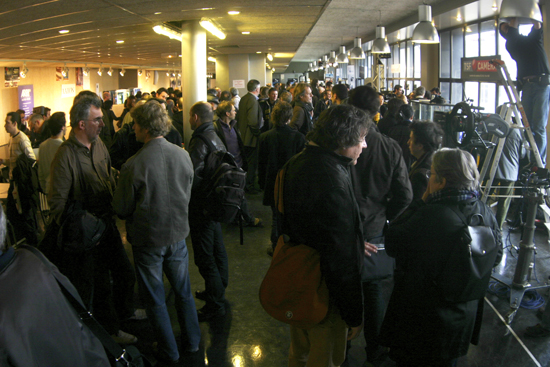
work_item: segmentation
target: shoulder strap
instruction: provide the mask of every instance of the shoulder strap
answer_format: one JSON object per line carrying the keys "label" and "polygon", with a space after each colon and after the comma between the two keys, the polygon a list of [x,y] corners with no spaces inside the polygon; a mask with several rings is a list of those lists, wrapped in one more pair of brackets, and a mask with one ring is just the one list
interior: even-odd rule
{"label": "shoulder strap", "polygon": [[[111,355],[118,361],[124,361],[129,367],[131,361],[127,361],[128,355],[125,350],[114,341],[107,332],[97,321],[89,311],[87,311],[72,291],[72,290],[66,288],[64,284],[60,280],[55,272],[52,271],[52,274],[55,278],[60,288],[70,304],[74,308],[82,322],[86,325],[101,342]],[[41,260],[47,268],[53,270],[53,266],[38,249],[27,245],[20,245],[19,248],[22,248],[31,252]]]}
{"label": "shoulder strap", "polygon": [[201,134],[199,134],[194,136],[195,137],[197,137],[204,141],[205,143],[209,148],[211,152],[213,152],[217,150],[215,146],[214,146],[212,142],[203,135]]}
{"label": "shoulder strap", "polygon": [[[469,222],[464,215],[455,205],[449,207],[462,221],[466,226],[471,226],[471,218]],[[485,226],[485,224],[483,216],[480,214],[475,214],[472,216],[477,216],[481,218],[481,226]]]}

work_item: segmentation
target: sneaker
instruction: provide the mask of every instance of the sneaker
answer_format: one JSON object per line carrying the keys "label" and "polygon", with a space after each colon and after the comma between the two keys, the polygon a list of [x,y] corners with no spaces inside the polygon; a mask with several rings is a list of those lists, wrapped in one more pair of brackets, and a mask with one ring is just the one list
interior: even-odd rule
{"label": "sneaker", "polygon": [[550,335],[550,330],[545,329],[541,324],[537,324],[537,325],[529,327],[527,327],[524,333],[525,338],[526,337],[536,338],[543,337],[549,337]]}
{"label": "sneaker", "polygon": [[111,336],[116,343],[121,344],[133,344],[137,342],[138,341],[137,337],[131,334],[125,332],[121,330],[120,329],[116,335],[111,335]]}
{"label": "sneaker", "polygon": [[143,320],[147,319],[146,309],[137,309],[133,312],[135,313],[128,319],[133,320]]}

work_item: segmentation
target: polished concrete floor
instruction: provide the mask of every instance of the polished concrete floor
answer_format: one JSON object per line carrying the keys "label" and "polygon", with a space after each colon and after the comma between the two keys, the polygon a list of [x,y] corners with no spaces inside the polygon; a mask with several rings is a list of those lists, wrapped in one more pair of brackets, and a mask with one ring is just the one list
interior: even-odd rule
{"label": "polished concrete floor", "polygon": [[[238,226],[223,225],[224,240],[229,258],[229,285],[226,292],[227,316],[205,323],[201,323],[202,339],[200,352],[195,355],[182,355],[181,366],[247,367],[258,366],[266,367],[287,365],[289,342],[289,331],[286,325],[273,319],[264,312],[258,300],[258,290],[271,259],[265,252],[269,242],[271,210],[261,205],[262,194],[248,195],[251,211],[264,220],[264,228],[245,228],[244,245],[240,246]],[[525,327],[538,323],[537,310],[520,308],[509,328],[503,321],[510,309],[510,303],[506,295],[499,297],[489,294],[486,298],[481,340],[479,346],[471,346],[468,355],[459,359],[458,367],[475,366],[514,367],[519,366],[550,366],[550,338],[532,339],[525,338],[523,334]],[[542,227],[536,231],[535,240],[537,247],[535,274],[541,284],[547,282],[550,271],[550,255],[547,231]],[[517,252],[511,245],[518,245],[521,237],[521,231],[510,231],[506,229],[504,234],[506,249],[503,261],[496,271],[507,276],[513,275],[517,259]],[[125,326],[126,331],[135,333],[139,337],[138,347],[147,356],[151,355],[152,336],[147,321],[130,321]],[[353,341],[346,366],[368,366],[364,349],[365,343],[362,335]],[[190,277],[193,291],[203,289],[203,281],[193,261],[193,252],[190,239],[188,243],[190,255]],[[171,310],[174,332],[178,335],[179,329],[173,308],[173,298],[169,297],[168,304]],[[129,253],[132,248],[126,243],[124,227],[122,221],[119,226]],[[391,360],[383,360],[375,366],[395,366]],[[392,282],[387,280],[385,293],[388,298],[391,292]],[[540,290],[540,294],[547,300],[549,290]],[[203,301],[196,300],[197,309],[203,306]],[[538,284],[534,274],[532,284]],[[170,286],[166,283],[167,293]]]}

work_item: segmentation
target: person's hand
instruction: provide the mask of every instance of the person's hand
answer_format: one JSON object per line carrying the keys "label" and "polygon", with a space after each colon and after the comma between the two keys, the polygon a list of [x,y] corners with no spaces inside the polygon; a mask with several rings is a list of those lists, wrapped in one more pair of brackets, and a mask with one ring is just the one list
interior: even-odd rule
{"label": "person's hand", "polygon": [[348,329],[348,333],[347,340],[351,340],[356,338],[360,333],[363,327],[362,323],[361,325],[356,327],[352,327]]}
{"label": "person's hand", "polygon": [[371,244],[367,242],[365,242],[364,245],[364,251],[365,255],[370,257],[372,254],[373,253],[377,253],[378,251],[378,249],[376,245]]}
{"label": "person's hand", "polygon": [[542,25],[541,24],[540,22],[536,21],[534,21],[533,24],[534,28],[538,30],[539,29],[540,29]]}
{"label": "person's hand", "polygon": [[518,28],[519,24],[518,19],[516,18],[510,18],[509,21],[509,25],[514,28]]}

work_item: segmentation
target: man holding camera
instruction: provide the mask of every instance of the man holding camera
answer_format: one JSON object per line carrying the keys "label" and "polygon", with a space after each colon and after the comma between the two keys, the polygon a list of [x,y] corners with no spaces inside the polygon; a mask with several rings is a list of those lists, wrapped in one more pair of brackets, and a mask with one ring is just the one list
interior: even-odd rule
{"label": "man holding camera", "polygon": [[527,36],[520,35],[518,28],[519,22],[515,17],[508,22],[501,23],[499,29],[501,36],[506,39],[506,48],[510,55],[517,62],[517,80],[522,92],[521,101],[523,105],[529,126],[530,126],[544,166],[546,162],[547,141],[546,136],[546,126],[548,118],[550,90],[550,68],[543,44],[543,30],[540,22],[534,21],[532,29]]}

